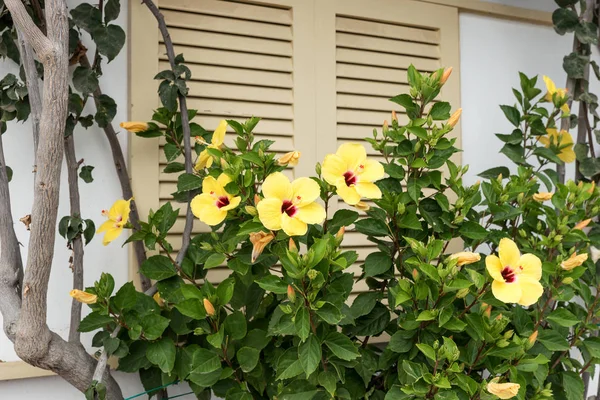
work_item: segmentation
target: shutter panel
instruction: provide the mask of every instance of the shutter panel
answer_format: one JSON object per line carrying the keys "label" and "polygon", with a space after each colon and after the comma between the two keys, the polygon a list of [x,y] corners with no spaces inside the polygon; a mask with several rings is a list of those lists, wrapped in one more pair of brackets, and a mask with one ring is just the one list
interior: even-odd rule
{"label": "shutter panel", "polygon": [[[327,144],[319,149],[319,158],[335,150],[339,145],[349,142],[363,142],[369,156],[382,161],[380,157],[363,138],[371,136],[375,127],[380,133],[384,120],[390,121],[392,109],[396,111],[400,123],[408,122],[407,118],[399,106],[389,101],[389,97],[408,92],[407,69],[410,63],[423,72],[431,72],[444,66],[454,66],[453,78],[444,87],[440,97],[452,103],[454,109],[459,107],[458,13],[455,8],[446,7],[405,0],[333,0],[325,2],[316,2],[316,8],[319,66],[317,73],[317,86],[320,90],[317,97],[317,129],[319,137],[326,136]],[[362,272],[360,265],[371,252],[377,251],[376,246],[363,235],[350,229],[346,232],[343,246],[358,252],[358,262],[349,269],[358,277]],[[355,295],[368,289],[363,279],[355,285]],[[338,200],[337,208],[353,208]],[[459,134],[457,128],[452,135]]]}

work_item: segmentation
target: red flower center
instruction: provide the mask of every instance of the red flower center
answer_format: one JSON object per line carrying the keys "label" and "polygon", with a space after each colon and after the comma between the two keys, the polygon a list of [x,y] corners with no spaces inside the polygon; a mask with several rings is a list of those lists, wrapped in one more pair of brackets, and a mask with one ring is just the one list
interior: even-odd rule
{"label": "red flower center", "polygon": [[289,217],[294,217],[292,216],[296,213],[297,209],[294,205],[290,200],[284,200],[282,205],[281,207],[281,211],[282,213],[286,213]]}
{"label": "red flower center", "polygon": [[357,179],[356,175],[352,172],[351,171],[347,171],[343,176],[344,176],[345,182],[347,186],[350,186],[356,184],[357,180]]}
{"label": "red flower center", "polygon": [[506,283],[513,283],[516,279],[516,275],[514,271],[514,270],[507,266],[501,272],[501,274],[504,279]]}
{"label": "red flower center", "polygon": [[226,196],[222,196],[218,198],[216,204],[219,209],[226,206],[230,204],[229,198]]}

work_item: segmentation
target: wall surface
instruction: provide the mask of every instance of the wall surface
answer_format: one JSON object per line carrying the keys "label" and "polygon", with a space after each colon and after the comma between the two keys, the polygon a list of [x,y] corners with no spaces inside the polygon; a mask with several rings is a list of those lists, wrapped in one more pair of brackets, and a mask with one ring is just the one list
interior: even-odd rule
{"label": "wall surface", "polygon": [[[510,126],[497,105],[515,103],[510,88],[519,85],[517,70],[530,74],[547,74],[560,85],[566,80],[562,68],[562,58],[570,49],[571,39],[558,37],[550,27],[536,26],[464,13],[460,16],[462,117],[463,147],[463,163],[471,165],[467,180],[470,184],[477,179],[476,174],[488,168],[505,164],[507,159],[498,152],[502,144],[493,134],[510,131]],[[102,221],[100,210],[109,207],[121,194],[112,166],[108,164],[109,150],[102,132],[95,127],[88,130],[78,129],[75,133],[78,158],[84,158],[86,164],[94,165],[94,183],[86,184],[81,180],[82,210],[84,217],[91,218],[99,225]],[[28,213],[31,205],[32,181],[31,131],[29,124],[11,123],[8,132],[4,136],[7,162],[15,171],[11,192],[15,220]],[[48,317],[51,328],[64,335],[68,333],[68,315],[63,311],[70,308],[71,271],[67,268],[69,255],[62,238],[57,238],[55,263],[53,267],[49,296],[51,306]],[[46,377],[0,382],[0,397],[7,400],[28,399],[52,399],[73,400],[82,398],[81,394],[57,377]],[[105,249],[97,238],[85,250],[85,283],[90,286],[103,270],[111,272],[119,285],[128,279],[127,250],[120,247],[121,238]],[[104,75],[101,80],[103,89],[120,104],[115,123],[127,119],[127,73],[125,48],[119,57],[104,68]],[[552,0],[493,0],[493,2],[552,11],[555,6]],[[116,374],[126,397],[143,391],[135,375]],[[0,360],[7,361],[17,360],[10,343],[0,332]],[[21,242],[27,244],[27,230],[17,222],[15,228]],[[61,194],[62,204],[59,215],[67,215],[68,194],[64,189]],[[127,1],[122,4],[123,11],[117,22],[126,29],[127,21]],[[170,396],[188,392],[188,388],[183,386],[169,389]],[[0,63],[0,77],[9,71],[16,72],[15,67]],[[126,148],[126,135],[121,134],[121,142]],[[85,335],[85,342],[90,343],[91,335]],[[23,247],[23,257],[28,252]]]}

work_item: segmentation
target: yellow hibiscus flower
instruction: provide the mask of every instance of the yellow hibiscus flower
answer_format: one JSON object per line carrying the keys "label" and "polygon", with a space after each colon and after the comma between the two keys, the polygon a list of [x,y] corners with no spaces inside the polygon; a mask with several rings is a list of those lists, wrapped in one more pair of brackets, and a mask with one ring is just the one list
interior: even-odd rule
{"label": "yellow hibiscus flower", "polygon": [[126,122],[122,122],[119,126],[130,132],[135,133],[142,132],[148,130],[149,126],[146,122],[133,121],[130,121]]}
{"label": "yellow hibiscus flower", "polygon": [[210,145],[208,143],[207,149],[203,150],[200,154],[194,167],[195,170],[198,171],[205,168],[209,168],[212,164],[214,160],[213,156],[208,153],[208,148],[216,149],[220,149],[224,142],[227,126],[228,126],[227,121],[221,120],[219,125],[213,134]]}
{"label": "yellow hibiscus flower", "polygon": [[241,198],[227,193],[225,189],[226,185],[231,182],[231,178],[225,174],[221,174],[217,179],[211,176],[204,178],[202,185],[202,193],[194,197],[190,204],[193,214],[203,222],[211,226],[218,225],[226,218],[228,211],[233,209],[240,204]]}
{"label": "yellow hibiscus flower", "polygon": [[305,234],[308,228],[307,224],[315,224],[323,222],[326,216],[324,208],[314,201],[319,197],[320,189],[318,184],[310,178],[302,177],[291,182],[282,172],[276,172],[266,178],[262,186],[262,190],[264,197],[257,205],[259,219],[268,230],[283,230],[288,236],[300,236]]}
{"label": "yellow hibiscus flower", "polygon": [[128,200],[121,199],[116,201],[110,209],[111,210],[103,210],[101,214],[109,218],[101,225],[97,231],[97,233],[106,232],[103,239],[103,245],[107,245],[115,239],[122,233],[124,226],[128,221],[130,210],[130,203],[132,199]]}
{"label": "yellow hibiscus flower", "polygon": [[87,292],[76,289],[72,289],[69,293],[71,297],[75,299],[76,301],[87,304],[95,304],[97,301],[97,295],[92,294]]}
{"label": "yellow hibiscus flower", "polygon": [[348,143],[340,146],[335,154],[330,154],[325,157],[322,168],[322,174],[325,180],[330,184],[336,187],[338,195],[349,205],[355,205],[359,203],[361,198],[374,199],[380,199],[382,194],[380,190],[373,182],[378,180],[384,177],[384,169],[381,163],[374,160],[368,160],[364,146],[354,143]]}
{"label": "yellow hibiscus flower", "polygon": [[555,129],[551,128],[547,128],[547,136],[541,136],[537,139],[548,149],[552,144],[562,149],[558,155],[559,159],[566,163],[570,163],[575,161],[576,157],[575,153],[573,149],[573,139],[569,132],[563,130],[559,132]]}
{"label": "yellow hibiscus flower", "polygon": [[517,245],[510,239],[504,238],[499,242],[498,255],[490,255],[486,257],[486,267],[488,272],[493,279],[492,286],[492,293],[499,300],[506,303],[517,303],[523,306],[528,306],[536,303],[543,292],[543,288],[539,281],[542,275],[542,264],[540,259],[536,256],[532,254],[527,254],[521,255]]}
{"label": "yellow hibiscus flower", "polygon": [[[554,82],[547,76],[543,76],[543,79],[546,85],[547,92],[545,96],[545,100],[549,102],[554,103],[553,97],[556,93],[558,99],[564,99],[567,95],[568,92],[567,89],[557,88]],[[563,113],[569,114],[570,112],[569,105],[566,103],[560,108]]]}
{"label": "yellow hibiscus flower", "polygon": [[518,394],[520,388],[519,384],[509,382],[505,383],[498,383],[499,378],[495,378],[490,382],[488,383],[487,388],[488,392],[496,396],[501,399],[510,399],[514,397]]}

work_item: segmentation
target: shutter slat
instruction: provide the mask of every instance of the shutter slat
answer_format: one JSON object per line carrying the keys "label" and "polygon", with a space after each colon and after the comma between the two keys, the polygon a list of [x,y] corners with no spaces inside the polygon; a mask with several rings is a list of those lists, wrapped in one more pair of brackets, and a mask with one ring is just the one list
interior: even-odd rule
{"label": "shutter slat", "polygon": [[[188,65],[192,73],[192,79],[205,81],[230,83],[251,85],[268,87],[293,88],[292,75],[288,73],[283,73],[268,71],[261,71],[227,67],[202,65]],[[171,69],[167,62],[159,62],[159,70]]]}
{"label": "shutter slat", "polygon": [[251,102],[227,100],[218,100],[202,98],[195,98],[189,95],[188,100],[188,104],[190,108],[198,110],[198,114],[205,115],[229,115],[233,118],[247,118],[260,115],[266,118],[289,120],[293,119],[293,110],[292,105],[270,104]]}
{"label": "shutter slat", "polygon": [[[221,49],[232,50],[248,53],[252,53],[285,56],[292,56],[292,44],[289,42],[250,37],[231,35],[223,33],[217,33],[207,32],[177,28],[171,28],[169,31],[174,45],[183,45]],[[243,54],[240,54],[240,59],[243,60]]]}
{"label": "shutter slat", "polygon": [[286,25],[291,25],[292,21],[292,13],[290,9],[237,2],[229,2],[217,0],[168,0],[160,3],[161,8],[165,9],[180,10],[228,17],[245,20],[251,20]]}
{"label": "shutter slat", "polygon": [[355,65],[351,64],[337,63],[336,68],[338,77],[349,78],[353,78],[363,80],[370,80],[380,82],[386,82],[392,84],[407,83],[407,72],[403,70],[388,68]]}
{"label": "shutter slat", "polygon": [[404,93],[408,92],[409,88],[408,84],[388,83],[376,82],[372,81],[355,79],[346,79],[338,77],[336,84],[337,93],[360,94],[364,95],[379,96],[390,98],[400,93]]}
{"label": "shutter slat", "polygon": [[415,57],[422,57],[436,59],[440,57],[440,52],[438,46],[408,42],[404,41],[371,37],[353,34],[341,33],[337,33],[336,36],[338,47],[359,49],[404,55],[409,55]]}
{"label": "shutter slat", "polygon": [[292,32],[290,26],[276,25],[262,22],[234,20],[230,18],[175,11],[164,10],[163,13],[168,27],[194,29],[219,33],[224,32],[231,34],[288,41],[292,41]]}
{"label": "shutter slat", "polygon": [[396,39],[433,44],[439,44],[439,33],[435,30],[410,27],[394,24],[370,21],[352,18],[338,16],[336,19],[336,31],[341,32],[361,34],[378,37]]}
{"label": "shutter slat", "polygon": [[359,95],[337,94],[337,107],[344,108],[366,110],[370,110],[390,112],[393,110],[400,114],[401,107],[397,104],[392,102],[386,97],[380,97]]}
{"label": "shutter slat", "polygon": [[293,104],[293,94],[291,89],[267,88],[255,86],[228,84],[222,83],[204,82],[192,81],[188,83],[188,88],[193,95],[199,95],[206,98],[217,99],[233,99],[266,103]]}
{"label": "shutter slat", "polygon": [[418,58],[402,55],[397,55],[388,53],[367,51],[343,48],[336,49],[336,58],[338,62],[371,66],[378,66],[407,69],[412,63],[418,70],[430,72],[437,70],[440,66],[439,61],[434,59]]}

